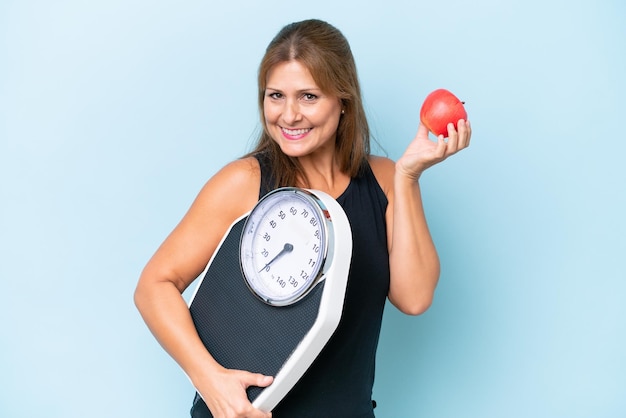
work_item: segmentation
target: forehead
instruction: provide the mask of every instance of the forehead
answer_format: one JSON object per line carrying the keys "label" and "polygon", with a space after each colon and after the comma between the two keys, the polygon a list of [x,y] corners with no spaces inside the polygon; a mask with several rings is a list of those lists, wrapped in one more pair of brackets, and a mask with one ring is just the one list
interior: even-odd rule
{"label": "forehead", "polygon": [[311,89],[320,89],[308,68],[299,61],[293,60],[279,63],[275,65],[268,71],[266,79],[266,88],[273,88],[280,89],[292,87]]}

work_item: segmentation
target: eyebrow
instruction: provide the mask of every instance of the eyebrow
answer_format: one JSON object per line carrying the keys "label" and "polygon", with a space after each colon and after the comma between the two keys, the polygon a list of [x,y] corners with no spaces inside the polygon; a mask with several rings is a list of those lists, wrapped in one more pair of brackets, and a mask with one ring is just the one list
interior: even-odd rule
{"label": "eyebrow", "polygon": [[[296,92],[298,93],[302,93],[314,91],[318,92],[322,92],[322,90],[318,87],[310,87],[308,88],[300,89]],[[271,90],[280,92],[284,91],[282,89],[276,88],[270,86],[266,86],[265,90]]]}

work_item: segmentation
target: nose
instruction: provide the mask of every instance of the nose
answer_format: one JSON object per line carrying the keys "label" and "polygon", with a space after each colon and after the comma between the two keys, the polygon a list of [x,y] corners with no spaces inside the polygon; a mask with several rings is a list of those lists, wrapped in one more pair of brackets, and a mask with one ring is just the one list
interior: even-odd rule
{"label": "nose", "polygon": [[297,101],[287,100],[284,105],[282,118],[286,123],[291,125],[301,120],[302,116],[300,112],[300,107]]}

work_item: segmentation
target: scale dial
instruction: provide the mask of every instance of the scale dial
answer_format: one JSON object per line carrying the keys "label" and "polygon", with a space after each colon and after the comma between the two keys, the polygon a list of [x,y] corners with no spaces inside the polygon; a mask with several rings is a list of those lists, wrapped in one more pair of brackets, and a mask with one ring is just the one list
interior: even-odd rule
{"label": "scale dial", "polygon": [[282,306],[292,304],[306,295],[322,274],[332,233],[329,213],[322,201],[309,191],[297,188],[287,187],[274,190],[261,199],[249,214],[242,232],[240,250],[241,266],[246,282],[254,294],[269,305]]}

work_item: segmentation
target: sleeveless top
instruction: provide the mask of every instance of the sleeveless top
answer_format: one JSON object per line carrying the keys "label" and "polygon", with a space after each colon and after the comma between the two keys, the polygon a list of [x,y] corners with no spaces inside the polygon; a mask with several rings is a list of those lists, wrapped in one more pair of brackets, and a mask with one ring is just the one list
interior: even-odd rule
{"label": "sleeveless top", "polygon": [[[389,260],[387,242],[385,214],[388,202],[369,165],[365,164],[359,175],[351,180],[347,188],[337,199],[347,216],[351,226],[353,238],[353,251],[342,316],[337,329],[318,357],[292,389],[272,412],[273,418],[374,418],[372,395],[375,370],[375,361],[384,307],[389,288]],[[269,162],[263,154],[255,155],[261,167],[261,177],[260,198],[270,191],[274,182],[270,174]],[[197,395],[191,417],[198,418],[211,416],[201,399]],[[208,415],[200,414],[203,409]]]}

